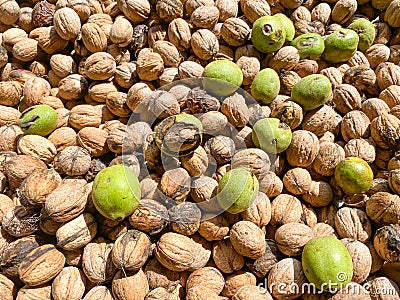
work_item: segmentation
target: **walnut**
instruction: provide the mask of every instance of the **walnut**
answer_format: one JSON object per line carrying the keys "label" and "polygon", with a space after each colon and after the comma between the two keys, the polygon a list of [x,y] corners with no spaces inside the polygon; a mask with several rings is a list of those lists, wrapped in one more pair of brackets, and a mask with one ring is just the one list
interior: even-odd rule
{"label": "walnut", "polygon": [[138,1],[134,0],[118,0],[117,3],[118,3],[118,7],[129,20],[135,23],[141,22],[145,20],[149,17],[151,9],[150,2],[146,0],[142,0]]}
{"label": "walnut", "polygon": [[317,223],[311,227],[313,237],[318,237],[327,236],[338,237],[334,228],[328,224],[322,223]]}
{"label": "walnut", "polygon": [[218,8],[214,6],[199,6],[199,7],[195,9],[192,13],[190,17],[190,20],[192,24],[199,28],[204,28],[209,29],[215,26],[219,18],[219,13],[220,13]]}
{"label": "walnut", "polygon": [[191,46],[195,55],[203,60],[208,60],[214,57],[218,53],[219,49],[219,45],[218,40],[214,33],[207,29],[200,29],[193,33],[191,40]]}
{"label": "walnut", "polygon": [[[268,277],[268,281],[269,289],[274,297],[278,299],[287,299],[288,295],[294,298],[300,296],[301,291],[297,290],[290,289],[290,286],[295,285],[300,287],[306,282],[306,278],[304,273],[302,269],[301,262],[296,259],[292,258],[285,258],[274,265],[270,271]],[[278,289],[279,284],[284,284],[283,289]]]}
{"label": "walnut", "polygon": [[88,151],[91,155],[96,157],[101,156],[108,152],[108,148],[106,142],[108,134],[105,130],[93,127],[85,127],[78,132],[77,137],[77,141],[78,145]]}
{"label": "walnut", "polygon": [[270,168],[270,159],[266,152],[260,149],[256,148],[251,148],[247,149],[240,150],[232,157],[231,164],[232,169],[239,168],[245,169],[254,174],[258,178],[262,179],[266,175]]}
{"label": "walnut", "polygon": [[381,291],[385,290],[386,291],[390,291],[390,294],[393,295],[393,299],[400,296],[400,289],[398,285],[393,281],[388,278],[384,277],[376,277],[370,282],[370,286],[369,293],[370,294],[372,299],[387,298],[392,298],[392,296],[386,296],[388,297],[382,296],[382,295]]}
{"label": "walnut", "polygon": [[244,221],[251,221],[256,225],[260,227],[266,226],[270,222],[271,218],[271,204],[269,199],[267,195],[259,191],[256,197],[253,202],[252,206],[245,211],[241,213],[241,216]]}
{"label": "walnut", "polygon": [[374,221],[381,224],[386,224],[397,223],[399,219],[400,215],[400,197],[396,195],[391,194],[387,192],[378,192],[373,194],[367,202],[366,207],[366,212],[369,217]]}
{"label": "walnut", "polygon": [[55,278],[52,284],[52,295],[55,300],[70,299],[81,299],[85,291],[85,287],[86,279],[82,271],[75,267],[65,267]]}
{"label": "walnut", "polygon": [[237,65],[241,68],[243,75],[243,85],[251,85],[253,81],[253,80],[260,70],[260,64],[259,60],[255,57],[241,56],[236,62]]}
{"label": "walnut", "polygon": [[61,80],[58,85],[59,91],[59,95],[62,99],[67,100],[76,100],[82,97],[83,97],[84,93],[86,93],[88,87],[88,83],[86,79],[80,75],[78,74],[73,74],[61,79]]}
{"label": "walnut", "polygon": [[313,237],[313,233],[310,227],[306,225],[298,223],[287,223],[278,228],[275,234],[275,238],[277,245],[278,249],[284,254],[290,256],[295,256],[300,255],[303,248],[308,241]]}
{"label": "walnut", "polygon": [[0,197],[0,224],[1,224],[3,217],[7,212],[9,210],[16,205],[14,203],[12,200],[12,199],[7,196],[3,194],[1,194]]}
{"label": "walnut", "polygon": [[385,101],[377,98],[372,98],[368,99],[362,103],[362,111],[367,115],[371,122],[374,118],[375,118],[383,114],[387,114],[391,111],[390,110],[389,106],[387,105]]}
{"label": "walnut", "polygon": [[149,287],[146,276],[141,268],[137,272],[130,271],[126,273],[120,270],[119,270],[114,277],[112,283],[112,293],[116,299],[127,299],[131,298],[130,295],[135,295],[134,297],[138,299],[143,299],[148,292],[149,291]]}
{"label": "walnut", "polygon": [[209,161],[208,158],[206,150],[202,147],[198,146],[193,152],[188,155],[181,157],[181,161],[182,167],[186,169],[188,172],[190,176],[197,177],[201,176],[207,170]]}
{"label": "walnut", "polygon": [[224,239],[222,240],[216,241],[213,245],[212,253],[214,261],[218,269],[225,273],[232,273],[241,269],[244,265],[244,260],[243,256],[236,252],[231,243],[229,239]]}
{"label": "walnut", "polygon": [[261,257],[265,252],[265,237],[263,233],[259,227],[253,223],[249,221],[240,221],[233,225],[230,231],[230,239],[235,250],[241,255],[255,259]]}
{"label": "walnut", "polygon": [[124,62],[117,66],[115,76],[114,76],[116,83],[120,86],[124,88],[129,88],[135,83],[138,78],[138,76],[136,72],[136,63],[132,62]]}
{"label": "walnut", "polygon": [[345,141],[349,141],[350,139],[359,138],[368,138],[370,134],[370,121],[368,117],[361,111],[354,110],[356,111],[351,111],[346,114],[343,118],[341,124],[341,132],[343,137]]}
{"label": "walnut", "polygon": [[65,149],[66,147],[71,146],[75,146],[76,144],[76,132],[70,127],[61,127],[52,132],[48,138],[49,141],[52,142],[58,152],[59,152]]}
{"label": "walnut", "polygon": [[334,130],[336,113],[332,107],[325,105],[314,110],[308,112],[304,117],[302,124],[302,129],[312,132],[318,136],[322,136],[325,132]]}
{"label": "walnut", "polygon": [[332,200],[333,198],[333,193],[331,187],[328,183],[321,181],[312,181],[310,186],[306,193],[303,194],[302,197],[303,200],[315,207],[320,207],[328,205]]}
{"label": "walnut", "polygon": [[301,202],[295,197],[291,195],[287,194],[280,194],[272,201],[271,206],[272,216],[270,224],[274,226],[279,226],[284,224],[296,222],[300,224],[302,216],[302,211]]}
{"label": "walnut", "polygon": [[193,78],[197,78],[201,77],[204,69],[199,63],[192,61],[184,61],[179,65],[178,70],[178,75],[180,79]]}
{"label": "walnut", "polygon": [[168,30],[168,35],[170,42],[176,46],[178,50],[182,51],[183,50],[188,49],[190,46],[191,34],[189,25],[185,20],[181,18],[178,18],[173,20],[169,23]]}
{"label": "walnut", "polygon": [[264,289],[258,286],[252,285],[245,285],[241,287],[240,287],[234,295],[233,294],[232,300],[242,300],[246,299],[263,300],[272,300],[272,296]]}
{"label": "walnut", "polygon": [[383,149],[398,149],[399,146],[397,142],[399,138],[400,130],[400,120],[394,116],[390,114],[384,114],[377,117],[371,122],[371,135],[374,140],[379,147]]}
{"label": "walnut", "polygon": [[24,299],[28,300],[35,299],[42,299],[49,300],[53,299],[51,294],[52,292],[52,287],[50,283],[47,283],[42,285],[36,286],[30,286],[26,285],[24,286],[18,291],[17,298],[22,300]]}
{"label": "walnut", "polygon": [[193,180],[191,189],[190,194],[192,198],[198,205],[201,209],[207,212],[213,212],[217,211],[221,209],[215,197],[218,184],[218,182],[212,178],[206,176],[202,176]]}
{"label": "walnut", "polygon": [[283,177],[283,182],[286,189],[291,193],[297,195],[305,194],[309,191],[312,181],[311,175],[310,174],[306,169],[300,168],[296,168],[289,170]]}
{"label": "walnut", "polygon": [[204,266],[208,260],[210,253],[199,244],[195,242],[191,239],[183,235],[171,232],[169,232],[162,235],[157,244],[155,251],[155,255],[158,261],[170,270],[178,272],[189,270],[196,270]]}
{"label": "walnut", "polygon": [[232,297],[242,286],[251,285],[255,286],[256,282],[256,278],[252,273],[243,271],[239,271],[234,273],[227,276],[226,279],[225,286],[222,292],[222,295],[226,297]]}
{"label": "walnut", "polygon": [[152,94],[152,90],[151,89],[147,84],[143,83],[137,83],[133,85],[132,85],[127,94],[126,105],[133,111],[137,110],[136,109],[139,105],[144,100]]}
{"label": "walnut", "polygon": [[360,283],[364,282],[367,278],[370,272],[372,263],[372,257],[368,248],[366,245],[359,241],[350,239],[343,239],[342,242],[345,246],[349,253],[352,259],[353,265],[353,276],[351,280],[356,283]]}
{"label": "walnut", "polygon": [[[157,24],[155,25],[150,27],[148,30],[147,36],[148,46],[152,48],[154,46],[155,42],[160,40],[164,40],[168,41],[167,31],[167,27],[165,25],[161,24]],[[141,53],[138,51],[145,50],[143,51],[148,51],[151,49],[147,48],[147,49],[143,47],[142,49],[136,51],[136,55],[137,57],[137,53]]]}
{"label": "walnut", "polygon": [[21,280],[26,284],[31,286],[35,286],[43,284],[53,279],[63,268],[65,261],[65,256],[52,245],[46,244],[31,251],[21,262],[18,269],[18,273]]}
{"label": "walnut", "polygon": [[196,9],[201,6],[214,6],[215,4],[215,2],[211,0],[189,0],[185,2],[185,9],[188,16],[190,16],[194,11]]}
{"label": "walnut", "polygon": [[186,170],[182,168],[178,168],[176,169],[172,169],[167,171],[162,175],[160,185],[160,190],[166,197],[171,198],[179,203],[179,202],[183,202],[186,198],[190,191],[190,176]]}
{"label": "walnut", "polygon": [[84,300],[113,300],[112,294],[108,288],[104,286],[97,286],[95,287],[94,287],[88,291],[83,299]]}
{"label": "walnut", "polygon": [[309,131],[305,130],[298,130],[293,132],[292,141],[286,152],[288,161],[292,166],[305,167],[310,166],[318,155],[320,146],[317,136],[313,133]]}
{"label": "walnut", "polygon": [[186,298],[184,299],[189,300],[207,300],[205,299],[213,300],[217,300],[221,298],[215,292],[208,288],[204,286],[194,286],[187,291]]}
{"label": "walnut", "polygon": [[271,11],[270,6],[268,1],[264,0],[260,1],[254,0],[241,0],[240,2],[240,6],[243,13],[248,20],[252,23],[253,23],[259,18],[263,16],[266,16],[271,15]]}
{"label": "walnut", "polygon": [[164,69],[164,62],[160,54],[154,52],[148,51],[144,51],[144,49],[138,54],[137,64],[136,69],[137,67],[137,73],[140,79],[149,81],[156,80],[162,73]]}
{"label": "walnut", "polygon": [[341,238],[350,238],[364,242],[370,238],[372,229],[371,224],[366,213],[360,209],[348,207],[343,207],[337,211],[335,219],[335,227],[338,233]]}
{"label": "walnut", "polygon": [[194,234],[199,229],[201,216],[201,212],[197,205],[193,203],[189,202],[184,202],[170,208],[169,211],[169,218],[172,230],[178,233],[189,236]]}
{"label": "walnut", "polygon": [[227,19],[233,17],[237,17],[239,8],[238,4],[236,0],[216,0],[215,4],[219,11],[219,22],[223,22]]}
{"label": "walnut", "polygon": [[199,269],[190,274],[188,278],[186,284],[186,288],[188,292],[192,287],[198,286],[202,286],[208,288],[212,291],[216,293],[217,295],[221,293],[224,287],[225,281],[224,277],[219,270],[213,267],[206,267]]}
{"label": "walnut", "polygon": [[250,39],[250,35],[251,31],[250,28],[245,21],[241,20],[240,18],[232,17],[225,20],[222,26],[221,31],[221,37],[231,46],[240,46]]}
{"label": "walnut", "polygon": [[14,300],[17,293],[17,288],[12,280],[8,279],[5,275],[1,274],[0,275],[0,295],[2,299],[7,300]]}
{"label": "walnut", "polygon": [[395,106],[400,104],[400,90],[399,86],[395,85],[391,85],[386,88],[379,94],[379,99],[381,99],[386,102],[386,104],[390,107],[388,108],[393,108]]}
{"label": "walnut", "polygon": [[179,282],[181,274],[170,270],[161,265],[154,257],[147,262],[145,269],[145,274],[149,283],[149,287],[151,290],[155,289],[159,287],[168,288],[175,285]]}
{"label": "walnut", "polygon": [[374,144],[371,140],[359,139],[352,139],[344,146],[345,156],[348,157],[359,157],[365,160],[365,161],[369,163],[373,163],[375,159],[375,148]]}
{"label": "walnut", "polygon": [[85,60],[84,65],[84,69],[85,75],[89,78],[93,80],[105,80],[113,76],[116,70],[116,64],[115,60],[112,55],[106,52],[98,52],[91,55]]}
{"label": "walnut", "polygon": [[345,158],[345,153],[342,147],[336,143],[328,142],[321,142],[319,152],[313,163],[313,167],[316,172],[324,176],[329,176],[333,175],[335,168],[339,162]]}
{"label": "walnut", "polygon": [[385,62],[378,65],[375,70],[376,75],[376,79],[380,89],[383,90],[392,85],[398,85],[400,82],[400,67],[390,62]]}
{"label": "walnut", "polygon": [[66,7],[59,9],[54,13],[54,17],[53,21],[55,29],[58,35],[65,40],[69,40],[76,37],[80,31],[81,27],[81,22],[79,16],[73,9]]}
{"label": "walnut", "polygon": [[91,282],[96,283],[101,283],[106,282],[111,280],[115,273],[116,268],[112,262],[111,252],[112,250],[113,244],[107,242],[102,238],[97,238],[91,242],[86,245],[83,249],[82,260],[82,269],[86,276]]}
{"label": "walnut", "polygon": [[41,104],[42,99],[47,96],[49,96],[51,87],[49,83],[44,79],[39,77],[32,77],[28,79],[27,79],[24,85],[24,90],[23,88],[24,96],[24,100],[27,105],[30,106]]}
{"label": "walnut", "polygon": [[0,127],[0,134],[1,138],[0,145],[0,150],[3,151],[16,151],[17,149],[17,143],[20,137],[23,136],[23,132],[19,125],[6,125]]}
{"label": "walnut", "polygon": [[54,145],[50,141],[43,137],[38,135],[27,135],[22,137],[18,140],[17,147],[17,152],[20,154],[30,155],[30,156],[39,158],[41,160],[46,163],[48,163],[53,160],[54,156],[56,155],[57,151]]}
{"label": "walnut", "polygon": [[138,207],[130,217],[129,215],[129,221],[133,228],[149,233],[151,235],[156,234],[163,230],[168,224],[168,212],[165,206],[158,202],[153,200],[147,199],[142,199]]}
{"label": "walnut", "polygon": [[271,117],[277,118],[286,123],[291,129],[295,129],[296,128],[303,122],[303,111],[301,107],[296,103],[292,101],[285,101],[281,103],[280,103],[275,106],[271,112]]}
{"label": "walnut", "polygon": [[168,23],[177,18],[182,18],[183,16],[183,3],[179,0],[162,0],[157,2],[156,6],[156,10],[157,14],[163,21]]}
{"label": "walnut", "polygon": [[390,262],[400,262],[400,253],[399,240],[398,238],[400,229],[400,225],[396,224],[391,224],[393,225],[384,226],[378,229],[375,234],[374,241],[374,246],[379,256],[383,259]]}
{"label": "walnut", "polygon": [[269,197],[271,198],[277,196],[282,192],[283,188],[283,183],[281,179],[273,172],[270,171],[266,173],[266,174],[263,178],[259,180],[259,191],[264,193]]}
{"label": "walnut", "polygon": [[1,83],[0,81],[0,104],[2,105],[9,106],[13,106],[18,105],[22,96],[23,88],[21,84],[19,82],[13,81],[6,82],[2,81]]}
{"label": "walnut", "polygon": [[83,247],[87,244],[93,239],[97,232],[97,224],[94,219],[92,215],[88,213],[83,213],[77,217],[65,223],[58,229],[56,233],[57,243],[58,246],[66,250],[72,250],[77,249]]}

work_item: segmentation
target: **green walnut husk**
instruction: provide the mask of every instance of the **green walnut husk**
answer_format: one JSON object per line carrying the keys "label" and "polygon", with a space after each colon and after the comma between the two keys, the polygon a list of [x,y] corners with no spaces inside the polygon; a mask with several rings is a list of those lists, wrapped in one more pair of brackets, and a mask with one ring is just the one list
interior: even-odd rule
{"label": "green walnut husk", "polygon": [[139,204],[139,201],[141,197],[141,193],[139,181],[135,173],[129,167],[119,164],[101,170],[96,176],[93,183],[92,194],[93,203],[97,210],[105,217],[113,220],[122,219],[132,214]]}
{"label": "green walnut husk", "polygon": [[280,20],[280,19],[273,16],[265,16],[261,17],[254,22],[251,34],[251,39],[253,44],[258,51],[265,53],[270,53],[274,52],[278,50],[282,47],[286,40],[286,34],[285,29]]}
{"label": "green walnut husk", "polygon": [[274,153],[272,154],[280,153],[286,150],[289,146],[291,142],[292,138],[292,132],[290,128],[287,124],[276,118],[265,118],[261,119],[254,124],[252,132],[252,139],[254,144],[259,148],[269,153]]}
{"label": "green walnut husk", "polygon": [[323,105],[327,102],[332,99],[332,85],[330,81],[326,76],[319,74],[313,74],[305,77],[296,83],[291,92],[291,96],[292,100],[302,106],[304,110],[312,110],[319,107]]}
{"label": "green walnut husk", "polygon": [[359,41],[359,36],[354,30],[342,28],[336,30],[328,36],[325,40],[325,49],[323,53],[322,58],[326,61],[330,63],[338,63],[345,62],[348,60],[356,53]]}
{"label": "green walnut husk", "polygon": [[286,37],[286,41],[291,41],[294,39],[295,35],[295,28],[293,22],[285,15],[281,13],[279,13],[274,15],[273,16],[273,17],[278,18],[282,25],[284,29]]}
{"label": "green walnut husk", "polygon": [[308,58],[313,60],[317,60],[321,56],[324,51],[325,47],[324,42],[322,36],[316,33],[307,33],[299,36],[292,41],[292,46],[294,46],[298,51],[301,59],[305,59]]}
{"label": "green walnut husk", "polygon": [[348,29],[354,30],[358,35],[359,37],[358,49],[363,52],[364,52],[370,47],[371,47],[374,41],[376,33],[375,27],[374,27],[373,23],[366,19],[357,19],[348,26]]}
{"label": "green walnut husk", "polygon": [[243,74],[239,66],[238,67],[235,63],[228,60],[218,60],[209,63],[204,69],[203,72],[202,77],[204,77],[202,81],[204,89],[208,92],[217,96],[227,96],[235,92],[241,85],[243,81]]}
{"label": "green walnut husk", "polygon": [[280,90],[280,81],[279,76],[276,71],[270,68],[267,68],[260,71],[255,77],[252,83],[251,88],[251,93],[254,98],[259,102],[264,104],[268,104],[272,102],[277,96]]}
{"label": "green walnut husk", "polygon": [[360,158],[356,157],[348,157],[342,161],[336,166],[334,175],[337,183],[343,190],[346,194],[350,194],[363,193],[369,190],[372,185],[373,180],[374,176],[371,168],[368,163],[364,160]]}
{"label": "green walnut husk", "polygon": [[351,281],[353,274],[353,266],[352,259],[344,244],[334,237],[328,236],[324,236],[311,239],[305,246],[302,253],[302,264],[303,270],[308,280],[321,290],[329,290],[331,291],[343,287]]}
{"label": "green walnut husk", "polygon": [[40,105],[32,106],[22,112],[19,121],[19,125],[25,134],[33,134],[42,136],[46,136],[48,135],[57,128],[58,116],[56,111],[51,107],[47,105],[42,104]]}
{"label": "green walnut husk", "polygon": [[259,188],[259,184],[257,179],[255,175],[246,170],[238,168],[239,169],[233,169],[227,172],[222,178],[219,183],[217,190],[217,200],[220,206],[225,210],[232,214],[237,214],[246,210],[251,206],[258,192]]}
{"label": "green walnut husk", "polygon": [[191,153],[201,144],[203,129],[201,121],[194,116],[184,113],[168,117],[159,123],[155,128],[155,140],[157,145],[162,152],[170,156],[183,156]]}

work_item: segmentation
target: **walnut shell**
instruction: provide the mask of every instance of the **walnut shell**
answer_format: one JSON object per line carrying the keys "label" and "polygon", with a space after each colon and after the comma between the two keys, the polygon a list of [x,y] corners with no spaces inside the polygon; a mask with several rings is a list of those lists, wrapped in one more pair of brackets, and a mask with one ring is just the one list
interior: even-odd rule
{"label": "walnut shell", "polygon": [[23,206],[18,205],[12,207],[3,215],[2,222],[2,228],[8,233],[13,236],[18,237],[26,236],[33,233],[39,229],[39,224],[40,218],[39,213],[33,211],[29,211]]}
{"label": "walnut shell", "polygon": [[305,130],[298,130],[293,132],[292,140],[291,143],[286,151],[288,161],[290,165],[297,167],[306,167],[312,164],[314,160],[317,156],[319,152],[320,145],[319,144],[318,137],[313,133],[309,131]]}
{"label": "walnut shell", "polygon": [[83,299],[84,300],[113,300],[112,294],[111,293],[106,286],[96,286],[89,290],[88,292]]}
{"label": "walnut shell", "polygon": [[105,80],[113,76],[116,70],[116,62],[113,56],[106,52],[96,52],[87,58],[84,63],[84,69],[85,75],[89,78],[93,80]]}
{"label": "walnut shell", "polygon": [[104,130],[98,128],[92,127],[85,127],[78,132],[77,137],[77,144],[86,150],[93,156],[98,157],[103,155],[108,152],[107,142],[108,133]]}
{"label": "walnut shell", "polygon": [[178,284],[180,280],[181,273],[179,273],[169,270],[159,263],[157,259],[153,258],[147,262],[145,269],[145,273],[151,290],[155,289],[159,287],[168,288]]}
{"label": "walnut shell", "polygon": [[313,167],[316,172],[321,175],[326,176],[330,176],[334,174],[334,171],[337,164],[345,158],[345,153],[343,148],[339,145],[335,143],[331,142],[321,142],[319,152],[315,159],[313,163]]}
{"label": "walnut shell", "polygon": [[379,147],[383,149],[398,149],[399,147],[397,142],[399,138],[400,132],[400,120],[394,116],[390,114],[384,114],[377,117],[371,122],[371,135],[374,140]]}
{"label": "walnut shell", "polygon": [[186,298],[184,299],[189,300],[205,300],[207,299],[212,300],[217,300],[221,298],[214,292],[208,288],[204,286],[194,286],[187,291]]}
{"label": "walnut shell", "polygon": [[79,16],[73,9],[66,7],[59,9],[54,13],[54,20],[53,18],[54,27],[58,35],[63,39],[67,41],[77,36],[81,29],[81,22]]}
{"label": "walnut shell", "polygon": [[75,267],[65,267],[55,278],[52,284],[52,295],[55,300],[61,300],[72,299],[70,300],[77,299],[75,300],[81,299],[85,291],[86,278],[81,270]]}
{"label": "walnut shell", "polygon": [[213,267],[205,267],[200,269],[199,269],[190,274],[186,282],[186,290],[189,291],[193,287],[198,286],[202,286],[208,288],[217,294],[220,294],[224,288],[225,280],[223,276],[219,270]]}
{"label": "walnut shell", "polygon": [[142,80],[150,81],[155,80],[161,75],[164,70],[164,62],[161,55],[155,52],[149,51],[144,51],[145,49],[140,52],[138,56],[136,68],[138,76]]}
{"label": "walnut shell", "polygon": [[2,299],[7,300],[14,300],[17,293],[17,289],[13,281],[12,281],[2,274],[0,274],[0,295]]}
{"label": "walnut shell", "polygon": [[63,254],[59,251],[52,245],[46,244],[47,245],[40,246],[34,250],[31,251],[21,262],[18,269],[18,273],[21,280],[26,284],[31,286],[35,286],[43,284],[53,279],[63,268],[65,262],[65,258]]}
{"label": "walnut shell", "polygon": [[233,294],[232,300],[243,300],[247,299],[262,300],[272,300],[272,296],[264,289],[258,286],[252,285],[245,285],[241,287],[240,287],[234,295]]}
{"label": "walnut shell", "polygon": [[[126,299],[143,299],[148,292],[149,291],[149,287],[146,276],[141,268],[137,272],[128,271],[125,275],[123,271],[119,270],[113,279],[112,284],[112,292],[115,298],[119,300]],[[133,297],[130,295],[134,295]]]}
{"label": "walnut shell", "polygon": [[360,283],[364,282],[367,278],[371,270],[372,261],[372,257],[368,248],[366,245],[359,241],[348,239],[344,239],[340,241],[345,245],[345,246],[349,253],[352,259],[353,265],[353,276],[351,280],[356,283]]}
{"label": "walnut shell", "polygon": [[205,260],[205,258],[210,256],[211,253],[202,247],[202,245],[195,242],[191,239],[183,235],[171,232],[169,232],[162,235],[157,244],[155,251],[155,255],[158,261],[167,268],[173,271],[179,272],[189,270],[193,270],[198,269],[204,266],[209,259]]}
{"label": "walnut shell", "polygon": [[266,16],[271,15],[271,10],[269,2],[265,0],[260,1],[256,0],[241,0],[240,2],[240,6],[243,13],[248,20],[252,23],[253,23],[259,18],[263,16]]}
{"label": "walnut shell", "polygon": [[219,43],[217,38],[215,34],[211,31],[207,29],[200,29],[193,33],[190,41],[193,51],[197,57],[203,60],[208,60],[214,57],[218,53],[219,49]]}
{"label": "walnut shell", "polygon": [[52,132],[48,138],[49,142],[50,140],[56,148],[58,152],[60,152],[69,146],[75,146],[76,144],[76,132],[70,127],[61,127]]}
{"label": "walnut shell", "polygon": [[48,163],[53,160],[54,156],[56,155],[57,151],[54,145],[47,139],[41,136],[37,135],[25,135],[18,140],[17,147],[17,152],[20,154],[30,155],[30,156],[39,158],[41,160],[46,163]]}
{"label": "walnut shell", "polygon": [[348,207],[343,207],[337,211],[335,219],[335,227],[338,233],[341,238],[350,238],[364,242],[368,240],[371,236],[372,231],[371,224],[366,213],[360,209]]}
{"label": "walnut shell", "polygon": [[275,234],[275,238],[278,249],[284,254],[288,256],[297,256],[301,254],[303,248],[308,241],[313,238],[313,234],[312,229],[308,226],[303,224],[297,223],[288,223],[283,225],[278,228]]}
{"label": "walnut shell", "polygon": [[56,235],[57,241],[57,245],[66,250],[72,250],[77,249],[83,247],[87,244],[93,239],[97,232],[97,224],[94,219],[92,215],[88,213],[84,213],[66,223],[65,223],[57,230]]}
{"label": "walnut shell", "polygon": [[178,18],[173,20],[169,23],[168,29],[168,33],[169,41],[176,46],[178,50],[182,51],[189,48],[190,46],[191,35],[190,28],[189,24],[183,19],[182,18]]}
{"label": "walnut shell", "polygon": [[239,254],[249,258],[256,259],[262,256],[265,252],[266,243],[265,240],[265,236],[262,231],[258,226],[253,223],[249,221],[240,221],[233,225],[230,231],[230,239],[232,244],[234,248]]}
{"label": "walnut shell", "polygon": [[396,195],[391,194],[387,192],[378,192],[373,194],[367,202],[366,207],[366,212],[369,217],[374,221],[381,224],[385,224],[398,223],[400,219],[400,197]]}
{"label": "walnut shell", "polygon": [[67,100],[76,100],[82,97],[83,97],[84,93],[86,93],[88,87],[88,83],[86,79],[82,76],[78,74],[72,74],[60,80],[58,87],[59,89],[58,94],[62,99]]}
{"label": "walnut shell", "polygon": [[400,227],[399,223],[386,226],[382,227],[377,230],[374,237],[374,246],[379,256],[383,259],[390,262],[400,262],[400,249],[398,236],[399,236]]}
{"label": "walnut shell", "polygon": [[271,206],[272,216],[270,224],[274,226],[279,226],[284,224],[296,222],[299,223],[301,222],[302,214],[302,209],[300,200],[293,196],[288,194],[280,194],[272,201]]}
{"label": "walnut shell", "polygon": [[22,97],[23,87],[19,82],[15,81],[10,81],[6,82],[2,81],[1,83],[0,81],[0,104],[2,105],[9,106],[13,106],[18,105]]}

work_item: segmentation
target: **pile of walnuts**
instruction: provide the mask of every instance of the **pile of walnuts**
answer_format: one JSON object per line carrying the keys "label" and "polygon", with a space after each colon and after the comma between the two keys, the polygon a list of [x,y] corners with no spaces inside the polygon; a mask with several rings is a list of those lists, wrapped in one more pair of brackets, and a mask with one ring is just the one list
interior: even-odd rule
{"label": "pile of walnuts", "polygon": [[[400,0],[191,0],[0,0],[0,299],[87,300],[130,300],[159,299],[178,300],[363,299],[400,299]],[[373,20],[376,30],[375,43],[364,52],[359,51],[345,63],[331,65],[322,60],[300,59],[297,49],[288,44],[273,54],[261,54],[250,42],[252,25],[260,16],[285,13],[294,24],[297,36],[307,32],[327,35],[359,18]],[[212,60],[229,59],[241,68],[244,78],[242,88],[249,92],[253,80],[260,70],[270,67],[279,73],[281,92],[271,104],[248,108],[235,94],[230,99],[218,99],[198,88],[176,85],[167,92],[154,90],[179,80],[201,77],[205,66]],[[335,293],[312,294],[292,287],[307,283],[300,257],[303,247],[312,237],[333,236],[341,239],[353,259],[354,273],[350,287]],[[203,114],[200,120],[208,135],[193,154],[178,161],[170,158],[168,171],[163,168],[160,151],[151,138],[154,129],[142,122],[128,123],[132,113],[146,98],[161,119],[178,113]],[[121,163],[127,164],[139,176],[142,198],[138,209],[125,220],[108,220],[97,212],[91,198],[93,179],[102,168]],[[253,206],[239,214],[212,214],[215,208],[210,202],[223,175],[234,167],[246,168],[258,177],[260,189]],[[293,130],[293,139],[288,149],[277,156],[269,167],[270,155],[255,147],[251,138],[251,123],[270,116],[281,119]],[[371,189],[363,194],[345,195],[333,178],[336,165],[346,157],[360,157],[370,164],[375,176]],[[303,77],[318,73],[325,75],[332,82],[333,96],[328,104],[307,112],[290,99],[291,88]],[[18,123],[22,110],[38,104],[47,104],[58,112],[58,126],[49,136],[24,135]],[[228,122],[239,130],[234,137],[225,132]],[[143,161],[151,172],[149,176],[142,176]],[[146,147],[145,156],[135,155],[135,150]],[[222,100],[235,104],[226,108]],[[194,203],[202,203],[201,210]]]}

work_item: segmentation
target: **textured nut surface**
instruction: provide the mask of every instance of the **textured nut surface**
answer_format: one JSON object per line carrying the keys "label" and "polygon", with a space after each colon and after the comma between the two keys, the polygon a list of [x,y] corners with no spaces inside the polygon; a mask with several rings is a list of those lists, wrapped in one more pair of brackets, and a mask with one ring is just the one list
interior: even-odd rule
{"label": "textured nut surface", "polygon": [[240,254],[249,258],[256,259],[262,256],[265,252],[266,243],[265,241],[265,237],[262,231],[258,226],[253,223],[249,221],[240,221],[233,225],[230,231],[230,239],[235,250]]}

